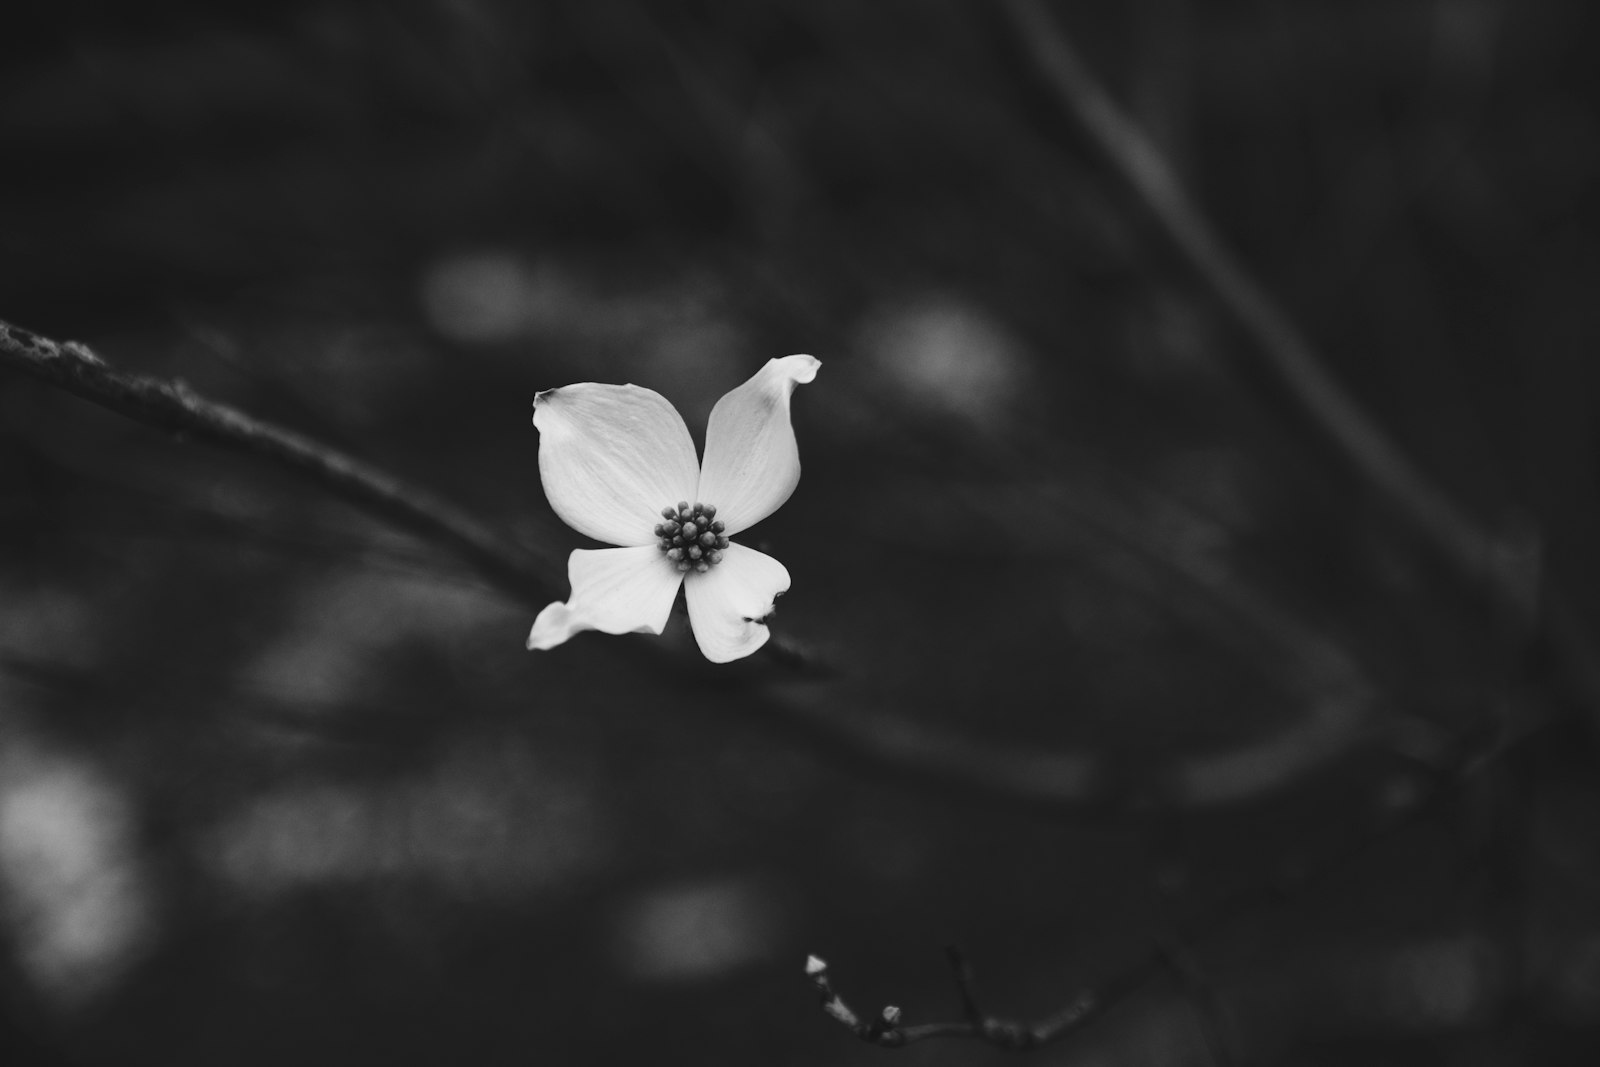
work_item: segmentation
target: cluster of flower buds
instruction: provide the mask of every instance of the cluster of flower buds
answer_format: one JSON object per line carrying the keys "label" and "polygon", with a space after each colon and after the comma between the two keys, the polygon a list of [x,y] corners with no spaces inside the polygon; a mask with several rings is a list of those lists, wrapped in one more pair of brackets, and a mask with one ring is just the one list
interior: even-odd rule
{"label": "cluster of flower buds", "polygon": [[659,546],[680,572],[695,571],[703,574],[722,559],[722,551],[728,547],[729,539],[724,533],[724,523],[715,520],[716,506],[681,501],[674,507],[663,508],[661,514],[666,521],[653,527]]}

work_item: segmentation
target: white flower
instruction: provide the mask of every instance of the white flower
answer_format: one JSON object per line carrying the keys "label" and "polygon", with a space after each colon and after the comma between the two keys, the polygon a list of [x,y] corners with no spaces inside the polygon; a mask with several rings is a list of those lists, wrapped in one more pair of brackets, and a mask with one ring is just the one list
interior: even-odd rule
{"label": "white flower", "polygon": [[790,416],[790,398],[796,386],[813,380],[820,362],[807,354],[769,360],[750,380],[720,398],[708,419],[704,464],[698,463],[688,428],[672,405],[657,392],[636,386],[581,383],[537,394],[533,420],[540,433],[539,466],[544,489],[554,511],[578,532],[621,548],[572,551],[568,569],[572,592],[568,602],[550,604],[539,613],[526,643],[530,649],[550,649],[582,631],[662,633],[680,585],[684,585],[691,625],[700,650],[713,662],[729,662],[757,651],[771,636],[761,620],[772,612],[775,598],[790,587],[789,573],[777,559],[727,540],[773,513],[795,490],[801,471]]}

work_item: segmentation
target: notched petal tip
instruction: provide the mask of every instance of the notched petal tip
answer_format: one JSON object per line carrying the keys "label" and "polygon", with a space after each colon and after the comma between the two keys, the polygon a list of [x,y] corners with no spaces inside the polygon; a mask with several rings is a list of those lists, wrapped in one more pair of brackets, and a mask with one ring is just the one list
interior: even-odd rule
{"label": "notched petal tip", "polygon": [[775,599],[789,589],[791,579],[782,564],[761,552],[731,543],[721,563],[704,574],[692,575],[684,585],[693,634],[703,654],[712,662],[725,663],[748,656],[761,648],[772,636],[765,623],[775,609]]}
{"label": "notched petal tip", "polygon": [[536,428],[539,426],[539,410],[542,404],[548,402],[548,398],[557,392],[557,387],[536,392],[530,406],[533,409],[532,420]]}

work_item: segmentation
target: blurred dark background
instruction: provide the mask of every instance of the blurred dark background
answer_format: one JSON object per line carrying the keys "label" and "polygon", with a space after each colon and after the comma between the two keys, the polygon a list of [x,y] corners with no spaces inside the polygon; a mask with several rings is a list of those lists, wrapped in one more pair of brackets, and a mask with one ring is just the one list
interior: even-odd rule
{"label": "blurred dark background", "polygon": [[[1437,805],[1312,884],[1194,944],[1194,981],[1154,980],[1090,1031],[1031,1056],[1034,1063],[1589,1064],[1600,1047],[1600,803],[1590,713],[1554,679],[1537,619],[1508,618],[1443,567],[1240,354],[1248,343],[1187,278],[1066,122],[988,3],[822,0],[661,4],[624,0],[9,5],[0,78],[0,317],[299,429],[438,490],[556,561],[585,542],[551,515],[538,484],[531,394],[569,381],[640,382],[669,396],[698,435],[713,401],[772,356],[811,351],[824,367],[795,400],[805,477],[794,500],[750,535],[794,576],[774,627],[834,665],[829,677],[773,683],[652,669],[598,634],[538,656],[521,650],[532,612],[445,554],[268,465],[171,438],[9,373],[0,375],[0,1052],[6,1063],[762,1063],[993,1062],[1001,1053],[963,1041],[868,1049],[819,1013],[800,966],[815,951],[859,1008],[899,1003],[913,1022],[961,1015],[941,947],[963,946],[996,1013],[1042,1015],[1119,972],[1217,903],[1321,865],[1419,803],[1472,738],[1518,736]],[[1143,0],[1053,5],[1062,27],[1361,402],[1488,531],[1484,557],[1591,614],[1599,602],[1595,476],[1600,18],[1587,0]],[[774,723],[753,693],[766,685],[851,728],[1061,757],[1053,807],[984,792]]]}

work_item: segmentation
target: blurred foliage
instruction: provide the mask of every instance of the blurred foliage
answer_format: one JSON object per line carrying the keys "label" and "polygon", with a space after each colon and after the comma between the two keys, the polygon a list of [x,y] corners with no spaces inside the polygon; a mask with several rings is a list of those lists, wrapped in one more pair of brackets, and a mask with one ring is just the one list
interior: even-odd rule
{"label": "blurred foliage", "polygon": [[[1094,770],[1079,819],[1012,810],[803,745],[739,708],[736,688],[618,671],[604,637],[533,657],[520,648],[531,615],[440,555],[271,468],[175,442],[27,382],[0,377],[0,1058],[9,1063],[878,1062],[817,1013],[799,972],[806,951],[827,956],[853,1000],[901,1004],[913,1022],[959,1013],[938,949],[955,940],[973,956],[996,1012],[1044,1013],[1139,955],[1206,903],[1326,855],[1417,796],[1429,773],[1403,738],[1458,739],[1559,713],[1527,627],[1496,617],[1437,566],[1235,357],[1239,339],[1186,285],[1055,113],[980,2],[441,0],[414,3],[122,4],[73,0],[9,8],[0,84],[0,315],[374,458],[558,555],[581,542],[550,514],[538,487],[532,392],[575,380],[634,381],[663,391],[698,428],[714,400],[770,356],[809,350],[825,365],[795,406],[806,476],[793,502],[755,533],[795,577],[775,625],[841,665],[810,697],[839,716],[930,725],[1076,755]],[[1506,537],[1506,563],[1600,608],[1596,562],[1597,14],[1584,0],[1300,0],[1278,3],[1057,4],[1063,23],[1357,395],[1451,491]],[[1483,775],[1466,797],[1363,859],[1308,902],[1262,915],[1200,953],[1243,1061],[1306,1064],[1591,1062],[1600,1030],[1599,796],[1589,735],[1562,731]],[[1192,1005],[1168,987],[1155,989],[1039,1062],[1207,1063]],[[904,1052],[923,1063],[970,1062],[987,1052],[956,1043]]]}

